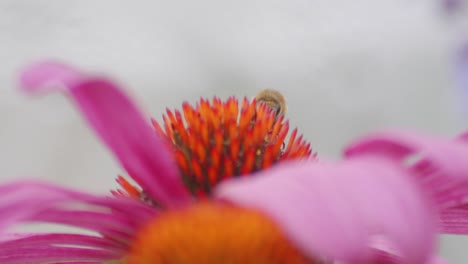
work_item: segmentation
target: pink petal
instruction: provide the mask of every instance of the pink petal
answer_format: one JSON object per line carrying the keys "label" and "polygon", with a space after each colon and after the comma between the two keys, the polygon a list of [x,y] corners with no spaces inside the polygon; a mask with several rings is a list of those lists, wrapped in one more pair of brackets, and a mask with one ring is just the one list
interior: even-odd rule
{"label": "pink petal", "polygon": [[82,81],[86,76],[86,75],[67,65],[56,61],[47,61],[31,65],[25,69],[23,71],[20,75],[19,80],[22,88],[27,92],[37,92],[54,88],[60,88],[70,87]]}
{"label": "pink petal", "polygon": [[312,256],[317,255],[337,260],[354,263],[364,263],[374,258],[370,243],[376,236],[383,236],[396,246],[407,263],[424,263],[433,247],[434,233],[433,214],[424,196],[420,193],[418,185],[408,176],[406,171],[396,166],[393,162],[368,156],[335,164],[317,163],[294,163],[281,166],[261,173],[254,178],[235,180],[222,184],[217,191],[218,197],[229,200],[237,204],[261,210],[271,217],[282,227],[285,233],[298,247]]}
{"label": "pink petal", "polygon": [[[29,261],[33,263],[44,263],[44,261],[50,261],[46,263],[57,263],[57,261],[66,261],[69,263],[74,263],[78,260],[83,261],[98,261],[101,263],[113,259],[118,259],[126,254],[126,246],[115,241],[100,237],[86,235],[72,234],[37,234],[20,239],[13,240],[0,244],[0,257],[1,263],[25,263]],[[83,252],[79,247],[87,247]]]}
{"label": "pink petal", "polygon": [[158,137],[145,120],[143,116],[127,95],[115,84],[107,80],[82,74],[68,66],[49,61],[31,66],[20,77],[21,85],[29,92],[41,91],[47,89],[47,85],[51,83],[62,83],[67,89],[71,97],[90,125],[113,152],[130,176],[134,178],[155,201],[166,205],[171,205],[186,201],[191,197],[181,181],[177,167],[172,154],[167,147],[162,138]]}
{"label": "pink petal", "polygon": [[[392,254],[389,253],[385,251],[381,251],[377,250],[375,253],[375,258],[371,260],[368,264],[405,264],[405,262],[399,256]],[[426,262],[423,264],[447,264],[449,263],[439,257],[435,256],[433,256]]]}
{"label": "pink petal", "polygon": [[[369,244],[375,236],[382,236],[397,249],[398,254],[407,263],[425,263],[433,250],[436,221],[442,219],[442,226],[445,230],[465,227],[467,213],[454,215],[454,206],[462,206],[468,197],[468,145],[464,142],[413,133],[387,132],[366,137],[347,148],[345,152],[347,159],[336,164],[314,163],[284,165],[270,171],[260,173],[259,177],[228,182],[220,186],[217,192],[218,197],[229,200],[240,205],[257,208],[272,217],[284,230],[287,235],[302,249],[312,255],[316,254],[346,261],[360,261],[372,259]],[[412,162],[408,159],[413,157],[417,159]]]}
{"label": "pink petal", "polygon": [[82,246],[92,248],[105,250],[118,253],[123,255],[126,248],[126,245],[120,242],[107,239],[100,237],[88,235],[76,234],[35,234],[33,235],[29,234],[28,236],[20,238],[12,239],[1,244],[0,253],[0,257],[3,251],[12,248],[31,248],[39,246],[49,245],[62,246]]}
{"label": "pink petal", "polygon": [[450,208],[443,211],[440,215],[440,232],[446,234],[452,234],[463,235],[468,234],[468,206],[459,206],[461,207]]}
{"label": "pink petal", "polygon": [[114,261],[122,257],[114,253],[100,250],[81,248],[53,247],[55,246],[40,246],[42,247],[28,248],[23,248],[3,250],[0,256],[0,263],[5,264],[27,264],[50,263],[76,263],[76,261],[87,262],[93,261],[99,263],[104,263]]}
{"label": "pink petal", "polygon": [[[56,263],[68,261],[77,261],[86,262],[99,261],[99,263],[122,257],[137,231],[148,221],[157,216],[157,210],[136,200],[127,198],[99,197],[66,189],[43,183],[25,181],[0,186],[0,191],[2,195],[0,199],[0,263]],[[66,234],[18,235],[12,236],[4,235],[12,226],[30,222],[51,223],[58,223],[90,231],[95,235]]]}
{"label": "pink petal", "polygon": [[[458,191],[446,192],[458,198],[456,203],[450,208],[446,208],[441,212],[439,220],[440,224],[440,232],[445,234],[449,234],[464,235],[468,234],[468,203],[464,196],[459,194],[468,193],[468,187],[465,186],[464,190],[458,187]],[[458,140],[466,143],[468,140],[468,132],[467,132],[458,137]]]}
{"label": "pink petal", "polygon": [[376,155],[393,156],[398,159],[402,159],[407,156],[418,153],[422,153],[423,157],[417,162],[413,166],[414,175],[431,195],[439,207],[441,212],[439,219],[441,232],[451,234],[468,234],[468,162],[468,133],[465,133],[454,140],[446,140],[446,139],[411,133],[393,132],[380,133],[359,142],[347,150],[348,156],[361,155],[364,153]]}
{"label": "pink petal", "polygon": [[421,155],[412,168],[414,177],[418,179],[436,200],[441,208],[451,207],[468,198],[468,164],[466,161],[468,158],[468,144],[459,140],[448,140],[444,138],[408,132],[395,132],[376,133],[356,142],[345,150],[345,156],[352,157],[366,155],[375,155],[393,159],[398,162],[407,162],[407,158],[411,157],[415,155]]}

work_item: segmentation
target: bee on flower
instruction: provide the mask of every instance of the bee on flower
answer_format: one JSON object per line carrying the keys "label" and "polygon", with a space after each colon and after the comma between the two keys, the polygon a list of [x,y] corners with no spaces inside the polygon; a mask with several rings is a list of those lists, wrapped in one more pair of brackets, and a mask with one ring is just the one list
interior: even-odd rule
{"label": "bee on flower", "polygon": [[287,106],[285,97],[278,91],[271,89],[265,89],[261,91],[255,96],[255,98],[257,103],[263,103],[271,109],[275,114],[278,117],[284,116],[287,110]]}
{"label": "bee on flower", "polygon": [[[277,103],[268,104],[265,96],[257,96],[253,101],[230,98],[224,101],[218,98],[211,100],[202,99],[195,107],[185,102],[181,110],[167,111],[161,124],[153,120],[151,125],[124,91],[110,80],[79,71],[67,65],[54,62],[45,62],[29,66],[21,75],[20,86],[29,93],[53,90],[50,84],[61,84],[56,88],[69,96],[90,126],[113,153],[135,185],[122,176],[116,178],[121,188],[108,195],[98,195],[77,191],[46,183],[26,180],[0,185],[0,264],[32,263],[174,264],[179,263],[281,264],[354,263],[383,264],[387,263],[428,264],[445,263],[435,255],[438,233],[468,234],[468,220],[465,201],[468,194],[468,150],[467,135],[453,140],[420,134],[396,131],[379,133],[359,139],[345,149],[344,160],[333,162],[316,162],[309,145],[294,130],[286,141],[289,126],[284,117],[285,106]],[[10,233],[16,225],[35,222],[61,224],[81,229],[87,232],[44,233],[32,234]],[[421,155],[415,163],[407,164],[408,156]]]}

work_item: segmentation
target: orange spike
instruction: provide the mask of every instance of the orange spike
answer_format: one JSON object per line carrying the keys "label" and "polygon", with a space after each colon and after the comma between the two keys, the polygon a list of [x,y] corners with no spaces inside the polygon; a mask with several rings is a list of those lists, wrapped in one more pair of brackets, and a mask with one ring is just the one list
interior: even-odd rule
{"label": "orange spike", "polygon": [[271,167],[273,163],[276,158],[272,150],[273,150],[273,146],[271,145],[267,147],[266,147],[263,154],[262,167],[262,169],[265,169]]}
{"label": "orange spike", "polygon": [[206,125],[207,123],[206,121],[202,121],[200,124],[200,129],[198,130],[199,134],[199,136],[201,139],[204,145],[207,146],[209,145],[210,135],[210,131],[208,126]]}
{"label": "orange spike", "polygon": [[222,157],[221,152],[220,152],[214,148],[210,150],[211,166],[212,167],[213,167],[217,170],[219,170],[220,167],[221,155]]}
{"label": "orange spike", "polygon": [[274,122],[271,132],[270,131],[271,136],[270,140],[274,140],[278,134],[280,130],[283,125],[283,116],[282,116],[275,121],[277,122]]}
{"label": "orange spike", "polygon": [[212,112],[212,120],[213,128],[215,129],[221,127],[223,119],[222,121],[221,109],[213,108],[211,114]]}
{"label": "orange spike", "polygon": [[236,139],[232,140],[230,146],[230,156],[232,160],[236,161],[238,159],[240,150],[240,141],[237,137]]}
{"label": "orange spike", "polygon": [[249,128],[251,129],[248,129],[244,136],[243,141],[243,146],[244,150],[249,148],[254,147],[254,139],[253,135],[254,131],[254,128]]}
{"label": "orange spike", "polygon": [[164,127],[166,135],[170,138],[171,141],[173,141],[173,131],[171,123],[169,119],[166,115],[163,115]]}
{"label": "orange spike", "polygon": [[284,140],[287,135],[289,128],[289,123],[287,122],[285,122],[276,136],[274,140],[274,145],[273,152],[275,153],[279,153],[283,144]]}
{"label": "orange spike", "polygon": [[205,113],[205,118],[207,121],[208,126],[210,129],[214,129],[212,128],[216,127],[217,120],[215,120],[214,113],[213,109],[208,105],[206,110]]}
{"label": "orange spike", "polygon": [[262,102],[256,105],[256,121],[261,120],[267,116],[267,108],[264,102]]}
{"label": "orange spike", "polygon": [[223,103],[220,98],[216,97],[214,97],[213,100],[213,110],[215,114],[216,122],[217,120],[218,124],[216,127],[222,125],[224,125],[226,121],[225,116],[225,111]]}
{"label": "orange spike", "polygon": [[249,149],[244,153],[245,155],[244,161],[241,167],[241,173],[242,175],[247,174],[252,171],[252,170],[254,166],[256,154],[256,150],[252,148],[250,149]]}
{"label": "orange spike", "polygon": [[191,173],[190,172],[189,164],[187,159],[184,153],[180,150],[176,150],[176,161],[178,165],[182,170],[184,172],[187,174]]}
{"label": "orange spike", "polygon": [[223,149],[224,145],[224,137],[223,132],[221,128],[219,128],[215,131],[214,136],[214,147],[217,151],[221,153]]}
{"label": "orange spike", "polygon": [[[195,152],[197,145],[198,138],[196,136],[189,136],[188,138],[187,145],[188,149],[191,153]],[[192,134],[190,133],[189,133],[189,135]],[[190,132],[192,131],[188,131]]]}
{"label": "orange spike", "polygon": [[266,135],[268,131],[268,127],[266,125],[267,123],[262,120],[258,120],[254,127],[253,128],[253,133],[252,138],[253,136],[253,142],[255,142],[255,145],[259,146],[264,144],[264,140]]}
{"label": "orange spike", "polygon": [[217,183],[217,179],[218,171],[213,167],[209,167],[208,170],[207,174],[211,185],[213,185]]}
{"label": "orange spike", "polygon": [[284,152],[287,156],[288,154],[291,150],[295,142],[296,137],[297,133],[297,128],[295,128],[292,132],[291,136],[290,136],[288,145],[287,146],[285,151]]}
{"label": "orange spike", "polygon": [[157,121],[153,118],[151,118],[151,123],[156,132],[161,136],[166,137],[166,135],[161,127]]}
{"label": "orange spike", "polygon": [[195,112],[191,105],[187,102],[184,102],[182,105],[182,109],[184,117],[188,127],[192,127],[194,125],[192,124],[195,117]]}
{"label": "orange spike", "polygon": [[194,148],[195,153],[198,158],[200,163],[205,163],[207,157],[206,148],[205,150],[205,146],[202,141],[197,140],[195,144],[195,150]]}
{"label": "orange spike", "polygon": [[223,163],[224,169],[224,174],[223,178],[230,177],[234,175],[234,166],[233,159],[227,158],[229,157],[224,157]]}
{"label": "orange spike", "polygon": [[210,121],[208,117],[209,115],[210,108],[209,103],[202,98],[200,101],[199,108],[198,110],[200,115],[202,119],[208,122]]}
{"label": "orange spike", "polygon": [[170,109],[166,108],[166,112],[167,116],[169,119],[171,123],[171,124],[175,124],[176,122],[175,116],[174,115]]}
{"label": "orange spike", "polygon": [[[129,196],[136,198],[138,198],[140,194],[140,192],[137,188],[132,185],[123,177],[119,175],[118,176],[116,180],[118,184],[122,187]],[[118,190],[118,191],[120,194],[124,194],[122,191]]]}
{"label": "orange spike", "polygon": [[175,113],[176,124],[176,129],[181,139],[184,143],[187,142],[188,138],[187,129],[185,128],[181,113],[179,112],[181,111],[176,110]]}
{"label": "orange spike", "polygon": [[303,137],[301,134],[298,139],[297,137],[295,144],[292,147],[291,151],[293,155],[293,158],[297,157],[299,155],[303,152],[304,143],[303,141]]}
{"label": "orange spike", "polygon": [[226,119],[229,120],[234,119],[237,124],[238,114],[238,100],[233,97],[230,97],[225,104],[226,114]]}
{"label": "orange spike", "polygon": [[191,165],[193,172],[194,176],[195,176],[198,183],[202,183],[204,179],[203,178],[203,171],[201,166],[199,162],[194,158],[192,158],[191,161]]}
{"label": "orange spike", "polygon": [[251,121],[255,118],[256,112],[256,100],[254,99],[252,103],[249,106],[246,113],[245,114],[245,119],[247,123],[247,125],[251,123],[253,122]]}
{"label": "orange spike", "polygon": [[239,120],[239,129],[240,133],[244,133],[245,130],[247,126],[251,121],[253,115],[251,115],[250,106],[249,102],[248,102],[247,98],[244,98],[242,105],[241,112]]}
{"label": "orange spike", "polygon": [[238,132],[237,121],[234,119],[230,119],[227,125],[227,128],[228,138],[231,140],[237,137],[238,136]]}
{"label": "orange spike", "polygon": [[194,117],[192,121],[191,128],[194,133],[198,136],[198,134],[202,126],[201,124],[202,122],[201,118],[198,116],[196,117]]}
{"label": "orange spike", "polygon": [[266,126],[269,132],[272,128],[273,124],[275,120],[275,116],[273,114],[269,114],[267,118],[264,119],[266,119],[265,124],[266,122]]}

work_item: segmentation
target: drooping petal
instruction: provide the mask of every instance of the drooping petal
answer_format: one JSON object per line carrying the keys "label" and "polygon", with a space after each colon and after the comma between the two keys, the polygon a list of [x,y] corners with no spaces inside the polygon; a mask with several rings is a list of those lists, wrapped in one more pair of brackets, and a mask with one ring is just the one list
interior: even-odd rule
{"label": "drooping petal", "polygon": [[[456,205],[461,205],[468,195],[468,143],[412,133],[402,133],[390,132],[370,136],[358,141],[345,150],[346,160],[336,163],[291,164],[279,167],[248,181],[243,179],[224,183],[217,191],[217,196],[240,205],[257,208],[273,218],[299,247],[311,254],[322,254],[335,259],[352,262],[372,259],[373,254],[368,242],[376,236],[382,236],[397,249],[397,255],[406,263],[426,263],[432,253],[438,213]],[[420,158],[412,162],[408,159],[418,154]]]}
{"label": "drooping petal", "polygon": [[60,88],[65,89],[73,86],[87,77],[87,75],[65,64],[55,61],[46,61],[26,67],[20,74],[20,80],[21,87],[25,92],[34,93],[50,89],[56,89]]}
{"label": "drooping petal", "polygon": [[412,167],[413,175],[418,178],[436,202],[441,212],[439,216],[440,230],[442,233],[453,234],[468,234],[468,162],[468,142],[467,137],[468,133],[465,133],[454,140],[448,140],[426,135],[417,135],[412,133],[392,132],[388,132],[375,135],[359,142],[347,150],[347,154],[351,156],[355,153],[372,153],[375,155],[380,155],[393,156],[398,159],[402,159],[406,156],[418,153],[423,155]]}
{"label": "drooping petal", "polygon": [[[121,258],[128,248],[131,240],[140,227],[157,215],[157,210],[138,201],[128,198],[99,197],[38,182],[26,181],[0,186],[0,235],[0,263],[10,264],[23,263],[60,263],[65,261],[76,262],[100,262]],[[39,223],[37,222],[71,226],[92,233],[92,235],[76,234],[18,234],[10,237],[7,232],[11,227],[25,223]]]}
{"label": "drooping petal", "polygon": [[68,66],[50,62],[46,62],[31,66],[23,73],[20,79],[21,85],[29,92],[46,91],[51,83],[59,83],[63,85],[90,125],[113,152],[130,176],[134,178],[154,200],[165,205],[171,205],[188,200],[190,196],[181,181],[176,164],[171,153],[162,139],[156,135],[132,101],[117,85],[106,79],[92,76],[81,73]]}
{"label": "drooping petal", "polygon": [[[385,251],[380,250],[376,250],[375,253],[375,257],[370,262],[365,264],[404,264],[405,262],[398,256]],[[448,262],[437,256],[432,256],[425,264],[448,264]]]}
{"label": "drooping petal", "polygon": [[437,205],[442,209],[458,205],[468,197],[468,164],[466,161],[468,158],[468,143],[460,140],[448,139],[416,133],[396,131],[381,133],[376,133],[354,143],[345,150],[345,154],[348,158],[357,156],[368,155],[374,155],[389,158],[401,163],[408,163],[408,158],[416,158],[413,164],[409,163],[411,167],[412,173],[432,196],[437,201]]}
{"label": "drooping petal", "polygon": [[334,164],[322,163],[292,164],[280,166],[253,179],[228,182],[218,188],[218,196],[238,204],[261,210],[271,217],[282,227],[286,235],[303,250],[312,255],[322,255],[326,257],[351,263],[365,262],[373,258],[369,242],[377,236],[382,235],[395,244],[410,263],[423,263],[432,248],[434,229],[432,215],[427,202],[418,190],[418,186],[412,181],[405,171],[382,159],[368,157]]}
{"label": "drooping petal", "polygon": [[461,206],[447,209],[441,212],[440,217],[440,232],[445,234],[449,234],[464,235],[468,234],[468,205]]}

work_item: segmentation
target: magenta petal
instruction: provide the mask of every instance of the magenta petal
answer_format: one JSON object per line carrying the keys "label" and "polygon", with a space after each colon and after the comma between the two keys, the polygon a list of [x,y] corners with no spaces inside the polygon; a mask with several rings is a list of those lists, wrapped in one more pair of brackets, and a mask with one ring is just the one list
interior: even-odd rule
{"label": "magenta petal", "polygon": [[347,156],[372,155],[377,155],[389,157],[393,157],[398,160],[402,160],[411,155],[417,154],[421,155],[420,160],[412,166],[413,174],[414,178],[418,180],[424,188],[431,195],[441,211],[439,222],[441,233],[458,234],[468,234],[468,161],[468,133],[464,133],[455,140],[448,140],[441,138],[411,133],[393,132],[386,133],[379,133],[358,142],[347,150]]}
{"label": "magenta petal", "polygon": [[412,167],[414,178],[418,180],[423,187],[433,196],[440,208],[445,208],[455,206],[468,198],[468,155],[468,144],[459,140],[450,140],[433,136],[407,132],[395,132],[377,133],[358,141],[345,150],[346,157],[357,157],[365,155],[375,155],[393,159],[397,162],[405,163],[410,156],[419,155],[419,159]]}
{"label": "magenta petal", "polygon": [[424,263],[433,249],[435,231],[433,211],[425,196],[421,194],[420,187],[408,176],[408,171],[385,159],[368,156],[358,159],[354,159],[335,164],[319,163],[298,163],[286,164],[261,173],[255,178],[232,180],[220,185],[216,192],[219,198],[226,199],[242,206],[251,207],[264,212],[279,224],[285,233],[298,247],[312,256],[319,255],[342,261],[354,263],[365,263],[375,257],[369,243],[378,236],[383,236],[398,249],[406,263]]}
{"label": "magenta petal", "polygon": [[12,239],[8,241],[1,243],[0,256],[2,255],[3,250],[11,249],[26,248],[34,248],[34,247],[51,245],[60,246],[80,246],[104,250],[115,252],[123,255],[125,250],[127,246],[120,242],[100,237],[87,235],[77,234],[33,234],[35,235],[28,234],[30,235],[20,238]]}
{"label": "magenta petal", "polygon": [[5,264],[28,264],[51,263],[76,263],[76,261],[87,262],[93,261],[99,263],[104,263],[117,260],[122,257],[114,253],[100,250],[84,248],[72,248],[48,246],[39,246],[41,247],[29,248],[21,248],[2,250],[0,257],[0,263]]}
{"label": "magenta petal", "polygon": [[468,206],[459,206],[461,207],[450,208],[443,211],[440,216],[440,232],[447,234],[455,234],[462,235],[468,234]]}
{"label": "magenta petal", "polygon": [[[119,259],[126,254],[126,246],[116,241],[100,237],[86,235],[70,234],[36,234],[25,238],[8,241],[0,244],[0,263],[8,264],[19,263],[26,263],[29,261],[33,263],[58,263],[58,261],[68,261],[68,263],[74,263],[77,261],[98,261],[101,263],[114,259]],[[82,251],[83,247],[87,249]]]}
{"label": "magenta petal", "polygon": [[0,235],[2,243],[6,240],[3,235],[12,225],[29,222],[58,223],[80,228],[110,237],[114,237],[123,240],[131,239],[137,230],[150,219],[157,215],[157,210],[136,200],[125,198],[119,198],[99,197],[61,188],[46,184],[34,182],[20,182],[11,184],[0,186],[0,192],[2,195],[0,201]]}
{"label": "magenta petal", "polygon": [[130,176],[134,178],[155,201],[167,205],[176,204],[190,199],[189,194],[182,182],[173,156],[162,139],[156,135],[137,108],[130,99],[118,86],[107,80],[100,78],[94,78],[81,74],[67,66],[50,63],[42,63],[31,67],[22,75],[21,84],[30,91],[41,91],[50,82],[61,83],[67,87],[71,97],[90,125],[113,152]]}
{"label": "magenta petal", "polygon": [[[122,258],[126,253],[137,231],[151,219],[157,216],[158,210],[137,200],[124,197],[99,197],[43,183],[25,181],[0,186],[0,257],[0,263],[11,264],[38,263],[103,263]],[[23,223],[43,223],[62,224],[86,231],[93,235],[73,234],[16,234],[12,236],[5,233],[12,227]]]}
{"label": "magenta petal", "polygon": [[[405,264],[405,262],[400,257],[385,251],[376,250],[375,254],[375,258],[370,261],[369,264]],[[447,262],[441,258],[436,256],[432,256],[429,260],[424,263],[425,264],[448,264],[448,262]]]}
{"label": "magenta petal", "polygon": [[285,166],[263,173],[257,179],[227,182],[221,186],[217,193],[219,197],[227,199],[244,206],[251,206],[263,211],[277,221],[291,240],[306,252],[312,254],[322,254],[339,260],[356,261],[374,255],[366,250],[366,243],[375,235],[382,236],[397,249],[398,255],[406,263],[443,262],[436,259],[428,260],[434,245],[435,223],[439,219],[441,229],[446,232],[459,233],[466,232],[468,185],[468,147],[466,133],[457,140],[450,140],[416,133],[386,132],[366,137],[358,141],[345,150],[346,160],[336,164],[321,163]]}
{"label": "magenta petal", "polygon": [[24,70],[19,77],[21,88],[28,92],[38,92],[49,89],[61,87],[64,88],[73,86],[87,76],[71,67],[62,63],[53,61],[48,61],[31,65]]}

